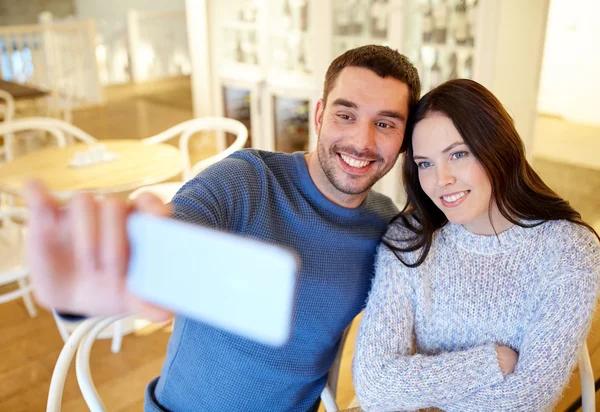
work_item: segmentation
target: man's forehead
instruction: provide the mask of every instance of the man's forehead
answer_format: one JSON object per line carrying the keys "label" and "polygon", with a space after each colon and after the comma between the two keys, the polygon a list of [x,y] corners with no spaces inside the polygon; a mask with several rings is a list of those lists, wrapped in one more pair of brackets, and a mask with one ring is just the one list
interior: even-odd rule
{"label": "man's forehead", "polygon": [[360,108],[361,102],[371,102],[375,101],[386,107],[381,107],[382,110],[391,110],[400,111],[407,114],[409,97],[409,89],[407,84],[397,79],[390,76],[383,78],[368,69],[356,67],[347,67],[342,70],[328,98],[328,102],[332,102],[338,99],[343,99],[351,102]]}

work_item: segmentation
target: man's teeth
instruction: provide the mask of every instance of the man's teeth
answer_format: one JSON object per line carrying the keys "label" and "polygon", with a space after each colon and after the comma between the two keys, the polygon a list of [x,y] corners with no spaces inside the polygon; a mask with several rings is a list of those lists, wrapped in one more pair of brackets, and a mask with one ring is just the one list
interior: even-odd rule
{"label": "man's teeth", "polygon": [[444,201],[449,202],[454,202],[461,198],[467,194],[467,191],[465,191],[463,192],[449,196],[444,196],[442,197]]}
{"label": "man's teeth", "polygon": [[371,162],[369,161],[360,161],[341,154],[342,159],[349,165],[356,168],[362,168],[366,166]]}

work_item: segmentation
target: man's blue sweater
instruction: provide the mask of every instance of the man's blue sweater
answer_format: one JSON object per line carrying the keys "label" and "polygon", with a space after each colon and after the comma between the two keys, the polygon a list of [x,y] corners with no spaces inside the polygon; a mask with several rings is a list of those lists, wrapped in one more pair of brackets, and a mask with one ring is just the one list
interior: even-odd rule
{"label": "man's blue sweater", "polygon": [[296,251],[301,260],[291,338],[285,346],[278,348],[263,345],[181,316],[176,318],[161,376],[148,387],[146,410],[155,411],[308,411],[314,406],[327,380],[327,373],[336,354],[343,331],[364,306],[371,281],[375,251],[380,239],[397,210],[389,198],[371,191],[362,205],[354,209],[343,208],[326,199],[311,180],[303,153],[289,154],[243,150],[204,171],[185,185],[173,199],[174,217],[181,220],[226,230],[286,246]]}

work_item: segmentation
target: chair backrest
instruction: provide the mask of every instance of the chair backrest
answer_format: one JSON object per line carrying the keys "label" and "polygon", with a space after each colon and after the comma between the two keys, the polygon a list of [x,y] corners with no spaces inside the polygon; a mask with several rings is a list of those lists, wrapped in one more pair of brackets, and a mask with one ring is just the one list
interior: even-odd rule
{"label": "chair backrest", "polygon": [[[233,153],[244,148],[248,138],[248,129],[244,124],[236,120],[228,118],[206,118],[205,120],[210,129],[223,131],[224,132],[234,134],[235,138],[234,142],[223,151],[198,162],[192,167],[189,175],[186,179],[187,181],[209,166],[227,157]],[[190,138],[193,133],[183,133],[181,143],[179,143],[187,146]]]}
{"label": "chair backrest", "polygon": [[[143,143],[154,144],[162,143],[174,137],[180,135],[179,147],[182,153],[183,159],[183,172],[184,182],[195,176],[200,171],[210,165],[228,156],[232,153],[244,147],[248,137],[248,129],[240,122],[233,119],[221,117],[206,117],[189,120],[176,125],[156,135],[143,139]],[[189,154],[189,140],[194,134],[204,131],[220,131],[234,134],[236,138],[232,145],[222,152],[201,161],[191,167],[191,162]]]}
{"label": "chair backrest", "polygon": [[[57,359],[50,383],[46,412],[60,412],[63,392],[66,379],[73,357],[76,357],[76,374],[79,386],[86,403],[91,412],[104,412],[105,408],[93,382],[90,367],[90,356],[92,345],[100,333],[111,324],[125,316],[126,315],[113,317],[88,319],[78,326],[69,337]],[[335,402],[335,388],[337,384],[337,375],[339,371],[339,361],[348,332],[347,328],[342,338],[338,354],[330,372],[329,381],[321,396],[327,412],[339,411]]]}
{"label": "chair backrest", "polygon": [[4,122],[9,121],[13,119],[15,112],[15,104],[13,96],[9,93],[4,90],[0,90],[0,116],[1,114]]}
{"label": "chair backrest", "polygon": [[[27,272],[24,262],[25,257],[24,252],[25,223],[27,220],[28,212],[27,208],[4,205],[0,205],[0,286],[14,281],[25,276]],[[0,303],[6,301],[0,297]],[[4,293],[0,292],[0,296],[5,295]],[[10,295],[11,291],[6,294]]]}
{"label": "chair backrest", "polygon": [[[3,122],[7,122],[12,120],[14,116],[15,112],[15,105],[13,96],[9,93],[4,90],[0,90],[0,114]],[[0,147],[0,162],[5,161],[6,151],[7,151],[6,147],[8,147],[7,140],[12,143],[12,136],[7,136],[9,137],[4,137],[3,143]]]}
{"label": "chair backrest", "polygon": [[581,382],[582,396],[581,395],[582,403],[582,412],[596,412],[595,402],[596,398],[595,387],[595,379],[593,374],[593,370],[587,345],[585,340],[579,355],[578,363]]}
{"label": "chair backrest", "polygon": [[80,129],[62,120],[58,119],[43,117],[28,117],[0,123],[0,134],[5,137],[6,160],[9,161],[14,158],[14,154],[12,150],[13,143],[12,139],[14,139],[13,134],[18,132],[27,131],[33,131],[38,130],[47,132],[56,138],[58,146],[62,147],[66,146],[67,142],[66,135],[69,135],[85,143],[90,144],[97,142],[97,140],[87,133]]}

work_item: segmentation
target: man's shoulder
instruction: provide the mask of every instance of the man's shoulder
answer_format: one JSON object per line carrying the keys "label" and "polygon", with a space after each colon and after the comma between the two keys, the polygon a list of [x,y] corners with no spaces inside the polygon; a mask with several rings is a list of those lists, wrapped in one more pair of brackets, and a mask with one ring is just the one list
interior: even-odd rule
{"label": "man's shoulder", "polygon": [[271,175],[277,177],[282,174],[286,174],[293,170],[294,164],[293,156],[290,154],[252,149],[242,149],[232,154],[222,161],[214,165],[219,169],[228,173],[239,174],[242,179],[253,178],[251,177]]}
{"label": "man's shoulder", "polygon": [[392,199],[385,195],[378,192],[372,190],[369,194],[368,199],[367,207],[369,211],[385,217],[390,220],[398,214],[399,210],[392,200]]}

